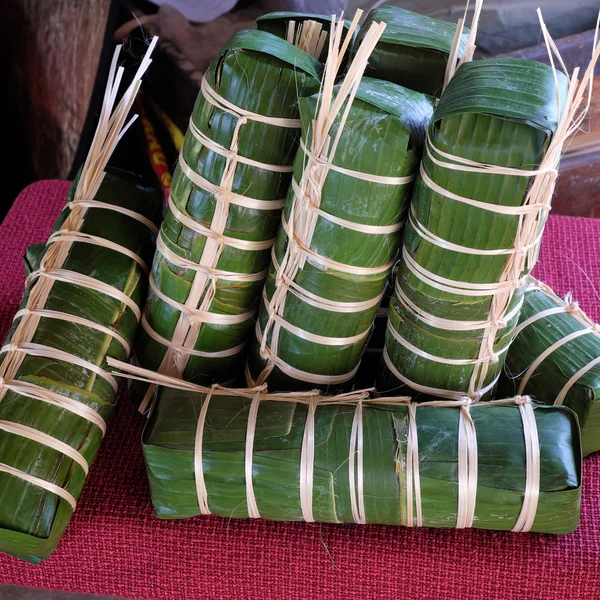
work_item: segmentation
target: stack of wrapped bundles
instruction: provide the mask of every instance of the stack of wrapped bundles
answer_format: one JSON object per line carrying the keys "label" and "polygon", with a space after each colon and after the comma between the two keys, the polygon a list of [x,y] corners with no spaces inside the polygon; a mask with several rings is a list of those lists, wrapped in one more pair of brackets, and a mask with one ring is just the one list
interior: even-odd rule
{"label": "stack of wrapped bundles", "polygon": [[514,332],[514,339],[507,355],[504,372],[499,385],[500,392],[531,394],[538,401],[548,404],[563,405],[572,409],[578,416],[581,429],[583,451],[584,455],[600,450],[600,326],[592,321],[569,295],[564,299],[560,298],[546,285],[531,278],[524,300],[519,323]]}
{"label": "stack of wrapped bundles", "polygon": [[[453,24],[435,19],[392,6],[385,5],[370,11],[356,41],[360,41],[372,22],[386,22],[386,29],[372,54],[365,75],[392,82],[417,91],[439,97],[442,91],[449,57],[452,51],[457,27]],[[461,58],[466,51],[469,29],[464,29],[458,40],[457,57]]]}
{"label": "stack of wrapped bundles", "polygon": [[579,432],[575,415],[567,407],[534,405],[525,397],[469,406],[469,400],[411,403],[407,398],[368,399],[368,394],[357,392],[333,397],[319,396],[317,392],[266,394],[261,387],[253,390],[204,389],[184,391],[163,388],[143,435],[144,456],[157,517],[171,519],[213,514],[228,518],[261,518],[284,521],[376,524],[567,533],[577,528],[580,504],[581,464]]}
{"label": "stack of wrapped bundles", "polygon": [[115,88],[117,51],[98,128],[87,161],[70,191],[67,203],[44,250],[28,254],[30,273],[23,300],[1,353],[0,364],[0,550],[36,563],[55,550],[75,509],[90,466],[97,453],[116,400],[118,382],[107,366],[107,358],[126,360],[137,329],[147,283],[147,274],[162,207],[162,192],[144,185],[137,177],[121,172],[104,170],[139,85],[139,80],[150,61],[145,58],[133,83],[111,117]]}
{"label": "stack of wrapped bundles", "polygon": [[572,121],[572,84],[569,91],[569,110],[563,110],[567,101],[568,79],[542,63],[515,59],[498,59],[465,63],[456,71],[436,108],[428,134],[426,149],[413,195],[392,302],[378,387],[383,392],[409,388],[423,394],[455,399],[466,393],[471,399],[491,399],[522,307],[528,274],[537,260],[541,237],[551,201],[562,145]]}
{"label": "stack of wrapped bundles", "polygon": [[[306,52],[269,33],[253,30],[239,32],[223,47],[205,75],[173,180],[168,211],[160,233],[150,280],[150,292],[142,320],[143,332],[136,345],[136,358],[141,366],[162,373],[204,383],[230,380],[238,372],[243,372],[244,347],[250,331],[269,263],[269,254],[281,217],[281,211],[293,168],[292,164],[299,140],[298,96],[316,92],[319,88],[321,64]],[[147,406],[153,388],[145,389],[142,407]]]}
{"label": "stack of wrapped bundles", "polygon": [[382,30],[375,25],[367,33],[342,83],[333,86],[343,57],[339,52],[342,28],[338,25],[335,39],[331,39],[322,92],[300,100],[302,135],[291,187],[288,193],[282,224],[272,254],[272,260],[256,327],[256,340],[250,352],[247,376],[248,384],[268,382],[271,390],[339,386],[349,381],[356,373],[371,332],[374,318],[397,254],[406,217],[411,187],[418,165],[425,132],[432,114],[432,100],[423,95],[390,83],[361,77],[376,33]]}

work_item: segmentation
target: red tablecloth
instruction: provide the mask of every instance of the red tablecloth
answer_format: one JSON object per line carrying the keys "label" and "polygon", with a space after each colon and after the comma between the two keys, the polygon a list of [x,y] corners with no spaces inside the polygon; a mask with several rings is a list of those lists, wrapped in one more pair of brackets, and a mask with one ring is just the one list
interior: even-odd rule
{"label": "red tablecloth", "polygon": [[[120,404],[69,529],[56,553],[37,567],[0,554],[0,583],[145,599],[246,598],[365,598],[547,600],[598,600],[600,596],[600,454],[585,460],[582,521],[578,531],[568,536],[499,533],[476,531],[411,530],[379,526],[339,526],[277,523],[202,517],[176,523],[154,519],[142,459],[140,437],[143,421],[126,401]],[[600,319],[600,220],[553,217],[549,221],[536,275],[563,294],[570,290],[594,319]],[[0,229],[1,266],[0,279],[0,330],[6,331],[22,294],[24,275],[21,259],[27,244],[45,241],[65,199],[69,183],[46,181],[29,186],[19,197]]]}

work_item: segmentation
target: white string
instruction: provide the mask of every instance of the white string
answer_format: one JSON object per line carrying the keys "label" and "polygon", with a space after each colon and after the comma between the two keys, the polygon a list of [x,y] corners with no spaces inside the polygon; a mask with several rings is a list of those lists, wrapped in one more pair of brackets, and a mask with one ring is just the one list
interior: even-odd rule
{"label": "white string", "polygon": [[[513,340],[529,325],[555,314],[568,314],[585,328],[572,333],[558,340],[544,351],[530,366],[524,377],[525,382],[520,384],[518,393],[523,393],[528,382],[535,371],[550,354],[565,344],[582,335],[591,334],[600,339],[600,326],[592,321],[579,306],[577,302],[573,302],[569,293],[565,299],[560,298],[550,287],[537,280],[530,278],[530,289],[525,293],[530,293],[532,289],[543,293],[558,305],[535,314],[519,324],[513,335]],[[580,378],[600,363],[600,358],[596,358],[582,367],[569,378],[556,397],[554,403],[556,405],[562,405],[570,389],[578,382]]]}
{"label": "white string", "polygon": [[[416,383],[405,376],[396,368],[389,355],[387,347],[383,348],[383,357],[385,364],[394,376],[403,383],[416,391],[427,395],[436,396],[447,399],[456,400],[464,398],[466,392],[459,390],[450,390],[428,386]],[[499,373],[494,380],[477,392],[476,399],[482,398],[495,387],[500,377],[501,373]]]}
{"label": "white string", "polygon": [[362,401],[358,401],[356,405],[350,434],[349,453],[349,491],[352,513],[354,522],[358,524],[367,524],[365,509],[364,498],[364,456],[363,407]]}
{"label": "white string", "polygon": [[515,307],[511,311],[505,315],[503,319],[497,322],[491,319],[476,321],[462,321],[447,319],[433,315],[420,308],[413,302],[408,297],[404,292],[401,287],[398,279],[396,279],[395,288],[395,295],[400,304],[417,318],[427,324],[442,329],[450,331],[469,331],[494,327],[498,324],[504,327],[514,318],[518,315],[525,299],[521,298]]}
{"label": "white string", "polygon": [[256,313],[256,309],[238,315],[221,314],[203,311],[191,308],[182,303],[176,301],[165,294],[159,289],[152,275],[149,278],[149,288],[159,299],[179,311],[186,312],[189,316],[190,320],[197,318],[206,323],[217,325],[232,325],[244,323],[252,318]]}
{"label": "white string", "polygon": [[[408,341],[395,329],[390,320],[388,323],[387,328],[394,339],[396,341],[412,353],[418,356],[437,363],[461,366],[475,365],[483,361],[479,358],[471,359],[452,359],[431,354],[422,350]],[[496,357],[508,351],[509,346],[507,345],[496,353]]]}
{"label": "white string", "polygon": [[25,308],[18,311],[13,318],[14,321],[29,314],[33,314],[40,317],[59,320],[80,325],[96,330],[113,338],[122,345],[126,355],[130,355],[131,346],[127,340],[118,332],[112,328],[100,324],[85,318],[73,314],[57,311],[45,309],[33,309]]}
{"label": "white string", "polygon": [[314,522],[313,507],[314,459],[315,461],[315,416],[317,404],[317,395],[309,401],[301,451],[300,468],[300,504],[303,518],[305,522]]}
{"label": "white string", "polygon": [[203,462],[203,437],[207,411],[215,388],[212,386],[206,394],[200,412],[196,430],[194,452],[194,471],[197,495],[200,512],[203,515],[209,515],[211,512],[208,503],[208,495],[204,477]]}
{"label": "white string", "polygon": [[245,471],[246,493],[248,513],[249,518],[260,518],[260,514],[255,497],[253,483],[253,452],[259,406],[261,398],[261,391],[259,388],[252,400],[249,410],[246,435],[245,452]]}

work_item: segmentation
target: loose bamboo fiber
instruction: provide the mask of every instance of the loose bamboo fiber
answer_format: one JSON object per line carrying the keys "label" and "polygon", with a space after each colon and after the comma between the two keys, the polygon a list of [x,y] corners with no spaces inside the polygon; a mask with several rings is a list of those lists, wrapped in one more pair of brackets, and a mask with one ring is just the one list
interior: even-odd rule
{"label": "loose bamboo fiber", "polygon": [[519,323],[514,332],[514,339],[509,350],[499,388],[502,393],[513,390],[533,395],[540,403],[566,405],[577,413],[581,427],[583,451],[584,455],[600,450],[600,326],[589,318],[569,294],[564,299],[559,297],[546,284],[531,278],[525,296]]}
{"label": "loose bamboo fiber", "polygon": [[[379,386],[384,390],[407,386],[422,393],[454,398],[466,393],[469,397],[489,399],[498,380],[523,301],[527,273],[534,266],[557,175],[557,169],[564,142],[582,124],[589,102],[590,85],[600,48],[595,48],[592,60],[581,81],[577,69],[570,78],[540,63],[507,59],[463,64],[452,78],[435,112],[415,190],[391,310]],[[553,43],[541,21],[548,47],[554,51]]]}
{"label": "loose bamboo fiber", "polygon": [[[142,321],[143,331],[136,346],[136,356],[140,365],[167,374],[204,383],[230,380],[243,369],[244,347],[252,326],[284,200],[291,176],[293,158],[299,139],[298,95],[315,93],[319,86],[320,64],[307,53],[268,33],[257,31],[244,31],[235,35],[220,52],[205,75],[174,176],[169,209],[161,230],[150,280],[150,292]],[[142,411],[149,405],[153,387],[143,390]]]}
{"label": "loose bamboo fiber", "polygon": [[[328,397],[314,391],[283,394],[266,394],[262,388],[247,390],[208,389],[190,385],[183,390],[162,388],[143,435],[144,453],[155,508],[160,518],[182,518],[205,514],[244,518],[264,518],[272,520],[462,528],[471,527],[487,529],[565,533],[578,526],[581,460],[576,417],[567,408],[533,405],[527,396],[473,405],[468,399],[412,404],[408,398],[370,398],[366,391]],[[498,422],[503,424],[502,436],[498,437]]]}
{"label": "loose bamboo fiber", "polygon": [[[324,63],[326,62],[329,46],[328,42],[331,25],[331,15],[321,15],[308,13],[288,12],[280,11],[267,14],[258,18],[255,23],[256,29],[268,32],[282,38],[299,47]],[[344,26],[348,31],[351,26],[351,22],[345,21]],[[364,12],[358,9],[355,14],[360,18]],[[349,39],[349,44],[354,40]]]}
{"label": "loose bamboo fiber", "polygon": [[412,181],[418,164],[424,133],[432,113],[431,99],[390,83],[361,78],[369,53],[381,30],[375,24],[356,55],[342,84],[333,86],[343,57],[341,22],[330,44],[321,94],[299,100],[303,129],[293,182],[288,194],[282,227],[272,253],[272,261],[256,328],[256,340],[251,350],[247,379],[249,385],[268,383],[271,390],[338,386],[350,380],[356,372],[372,327],[373,320],[399,247]]}
{"label": "loose bamboo fiber", "polygon": [[117,67],[119,48],[115,51],[98,127],[87,159],[70,192],[66,206],[44,251],[29,254],[30,268],[26,292],[5,345],[0,350],[0,549],[37,563],[55,549],[73,513],[91,463],[106,431],[106,421],[114,407],[118,382],[105,366],[107,357],[127,359],[140,317],[151,246],[156,233],[163,197],[157,189],[146,187],[138,177],[105,169],[114,147],[133,121],[125,122],[156,43],[155,37],[122,101],[113,109],[124,69]]}

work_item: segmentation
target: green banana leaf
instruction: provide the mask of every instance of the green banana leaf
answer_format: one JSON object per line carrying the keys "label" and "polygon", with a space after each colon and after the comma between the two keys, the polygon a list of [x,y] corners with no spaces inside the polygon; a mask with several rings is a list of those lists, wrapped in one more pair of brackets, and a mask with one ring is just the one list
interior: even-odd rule
{"label": "green banana leaf", "polygon": [[[321,71],[320,63],[304,52],[270,33],[253,30],[236,33],[221,50],[205,75],[211,87],[232,104],[252,112],[271,117],[298,118],[298,96],[318,91]],[[271,165],[292,166],[299,139],[300,131],[252,120],[240,128],[238,155]],[[274,238],[280,222],[281,209],[261,210],[231,204],[224,234],[240,240],[265,241]],[[259,200],[284,200],[292,174],[265,170],[245,163],[237,163],[232,191]],[[174,174],[170,200],[180,211],[206,227],[210,227],[216,204],[213,194],[195,185],[178,166]],[[216,281],[216,294],[208,312],[225,315],[245,314],[257,306],[264,280],[249,282],[220,280]],[[233,115],[213,106],[200,92],[191,118],[198,129],[220,145],[229,149],[237,120]],[[172,212],[168,211],[161,230],[163,242],[174,253],[197,264],[201,258],[207,237],[182,224]],[[228,350],[244,343],[248,338],[254,321],[250,318],[240,324],[228,325],[202,323],[194,349],[209,353]],[[244,352],[223,358],[191,356],[183,375],[185,379],[205,383],[231,380],[232,376],[242,372]],[[176,267],[157,251],[151,275],[161,293],[180,303],[186,303],[194,278],[195,270]],[[194,171],[215,184],[220,183],[226,161],[225,157],[204,146],[188,130],[182,152],[184,159]],[[259,273],[268,267],[270,250],[248,251],[226,246],[217,265],[218,269],[238,273]],[[150,291],[145,310],[150,328],[170,341],[182,313]],[[166,352],[166,346],[152,338],[142,328],[136,346],[136,359],[142,367],[157,371]],[[144,386],[133,385],[134,395],[141,392]]]}
{"label": "green banana leaf", "polygon": [[[536,62],[517,59],[495,59],[468,63],[459,68],[437,106],[429,131],[429,137],[435,147],[449,154],[484,163],[533,170],[543,156],[558,121],[555,80],[551,67]],[[508,260],[508,255],[480,255],[443,248],[425,239],[413,223],[418,223],[443,240],[465,247],[486,250],[504,249],[513,247],[519,217],[492,212],[445,197],[431,190],[419,175],[415,184],[411,206],[411,213],[404,237],[404,249],[417,264],[439,277],[478,284],[497,282]],[[439,290],[412,274],[403,259],[398,268],[397,285],[409,302],[403,301],[396,290],[390,305],[389,326],[414,347],[442,359],[477,359],[481,343],[483,329],[463,331],[445,330],[429,324],[417,315],[419,309],[436,317],[459,321],[486,321],[489,317],[492,297],[462,295]],[[422,167],[435,183],[457,195],[501,206],[521,206],[532,179],[516,176],[459,171],[435,164],[426,152]],[[388,330],[386,348],[391,362],[402,375],[415,383],[440,389],[466,393],[474,366],[433,362],[401,344]],[[508,346],[518,318],[518,305],[522,299],[525,285],[514,293],[506,314],[515,314],[498,333],[494,345],[496,353]],[[377,386],[383,392],[405,393],[404,387],[382,361]],[[500,373],[505,357],[505,352],[496,364],[490,366],[483,388],[492,384]],[[566,78],[558,72],[559,91],[563,107],[566,91]],[[534,266],[528,263],[524,275]],[[484,398],[489,399],[493,389]]]}
{"label": "green banana leaf", "polygon": [[[194,469],[194,449],[197,421],[204,398],[202,394],[163,389],[143,434],[143,448],[154,507],[159,518],[176,519],[200,515]],[[525,452],[522,419],[517,406],[495,406],[487,404],[474,405],[470,410],[477,434],[478,462],[477,496],[473,528],[508,531],[514,526],[522,506],[525,481]],[[267,395],[259,406],[252,458],[253,488],[261,518],[282,521],[302,521],[300,501],[300,458],[308,406],[294,401],[269,401]],[[580,507],[581,457],[577,417],[566,407],[533,406],[540,441],[541,477],[539,504],[532,532],[567,533],[577,528]],[[364,476],[365,522],[374,524],[407,525],[406,502],[406,454],[408,410],[405,405],[388,406],[363,404]],[[210,513],[227,518],[248,518],[245,471],[245,443],[250,401],[223,393],[211,398],[204,425],[202,463]],[[452,528],[456,525],[458,482],[457,455],[459,408],[429,406],[416,410],[423,517],[425,527]],[[315,442],[313,510],[316,522],[353,523],[349,471],[349,445],[355,408],[349,404],[317,405],[315,417]]]}
{"label": "green banana leaf", "polygon": [[[383,22],[387,24],[385,31],[370,57],[366,75],[393,82],[418,91],[439,97],[442,89],[447,62],[456,30],[456,25],[412,12],[395,6],[385,5],[375,9],[370,12],[357,37],[358,45],[373,22]],[[459,59],[465,49],[469,30],[465,28],[462,35],[458,55]]]}
{"label": "green banana leaf", "polygon": [[[258,18],[255,23],[255,28],[259,30],[265,31],[284,39],[287,39],[288,22],[293,21],[296,23],[296,29],[302,23],[309,20],[319,22],[323,27],[323,31],[327,32],[327,37],[322,52],[318,58],[323,63],[326,61],[328,53],[328,43],[331,24],[331,15],[323,15],[307,13],[293,12],[286,12],[280,11],[267,14]],[[348,31],[350,23],[344,20],[344,28]]]}
{"label": "green banana leaf", "polygon": [[[432,98],[387,82],[363,78],[350,111],[333,161],[335,165],[363,173],[401,177],[415,173],[419,162],[425,132],[432,114]],[[379,226],[399,224],[405,220],[412,184],[394,185],[375,183],[330,170],[322,187],[320,208],[329,214],[358,223]],[[340,225],[319,216],[310,247],[313,252],[338,262],[359,267],[380,267],[394,261],[401,240],[402,230],[387,234],[366,234]],[[318,375],[343,375],[352,371],[361,359],[368,337],[347,345],[325,345],[306,340],[288,330],[280,329],[277,355],[295,369]],[[390,271],[372,275],[349,274],[307,261],[296,277],[295,282],[311,294],[339,302],[367,301],[379,296],[385,288]],[[283,318],[293,325],[322,336],[347,338],[371,329],[377,306],[357,312],[343,313],[315,307],[290,292],[286,297]],[[313,383],[292,379],[275,367],[268,379],[270,391],[315,387]],[[310,140],[312,123],[320,95],[300,100],[303,140]],[[260,305],[259,326],[263,332],[268,318],[266,304],[272,297],[276,287],[276,268],[273,262],[270,267],[265,290],[267,300]],[[249,357],[250,372],[255,379],[266,364],[260,355],[258,341],[254,340]],[[279,231],[274,250],[277,263],[281,264],[288,242],[284,228]],[[296,158],[294,176],[296,182],[301,182],[306,154],[300,149]],[[294,202],[294,190],[289,188],[284,214],[288,221]],[[335,138],[339,121],[338,117],[329,135]],[[267,345],[272,346],[272,327],[267,339]]]}
{"label": "green banana leaf", "polygon": [[[56,548],[72,515],[71,505],[54,494],[7,473],[0,471],[0,550],[32,562],[40,562]],[[0,421],[28,426],[64,442],[82,454],[89,464],[93,461],[101,441],[101,432],[97,426],[72,412],[9,390],[0,402]],[[62,396],[76,400],[98,412],[105,421],[110,417],[116,401],[114,389],[92,371],[63,361],[27,355],[14,379],[48,389]],[[63,488],[78,499],[85,481],[84,472],[78,464],[59,452],[37,442],[0,430],[0,462]],[[136,261],[109,248],[74,242],[63,268],[87,275],[121,290],[141,308],[148,279]],[[131,309],[117,300],[90,289],[56,280],[44,308],[70,314],[92,320],[119,333],[127,341],[132,343],[137,329],[137,321]],[[126,350],[115,338],[77,323],[42,317],[32,342],[68,352],[108,370],[106,357],[127,360]],[[162,205],[162,193],[134,175],[113,169],[108,170],[95,199],[140,213],[159,225]],[[135,252],[149,263],[153,248],[153,236],[147,226],[124,214],[100,208],[88,208],[81,231],[113,241]],[[38,246],[28,253],[27,262],[32,270],[38,269],[41,254]],[[55,229],[59,228],[71,210],[66,208],[59,218]],[[26,289],[21,308],[26,305],[30,289]],[[71,200],[77,184],[76,180],[68,195]],[[10,340],[19,318],[7,336]]]}
{"label": "green banana leaf", "polygon": [[[510,347],[499,386],[500,393],[516,393],[524,374],[535,360],[548,348],[563,338],[588,327],[570,313],[564,312],[544,317],[524,327],[515,338]],[[549,354],[535,370],[524,387],[523,393],[534,396],[537,401],[553,404],[561,390],[574,374],[600,356],[600,338],[597,333],[589,332],[566,343]],[[581,376],[568,392],[562,403],[578,415],[581,431],[583,452],[584,456],[600,450],[600,365],[596,365]],[[538,313],[568,304],[534,286],[525,293],[525,299],[519,323],[523,323]]]}

